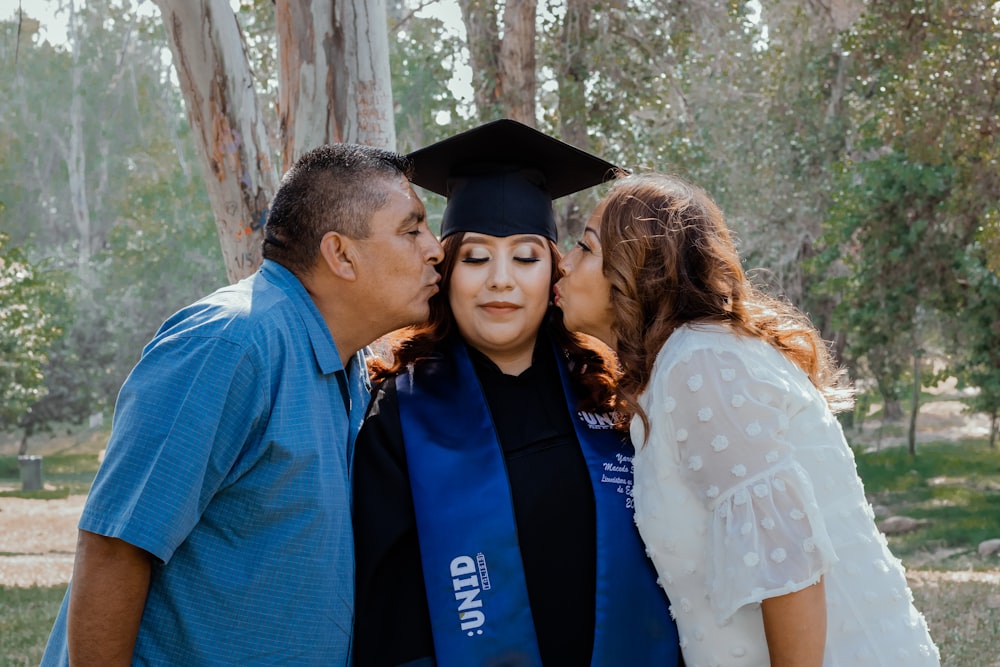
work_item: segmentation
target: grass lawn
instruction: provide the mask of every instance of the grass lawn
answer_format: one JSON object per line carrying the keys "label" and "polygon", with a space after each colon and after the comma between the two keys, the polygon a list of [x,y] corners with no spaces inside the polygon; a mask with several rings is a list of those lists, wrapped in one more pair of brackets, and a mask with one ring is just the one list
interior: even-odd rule
{"label": "grass lawn", "polygon": [[[1000,636],[1000,584],[994,583],[941,581],[936,583],[924,583],[913,588],[915,603],[927,618],[932,634],[941,652],[943,667],[1000,667],[1000,657],[996,650],[996,638]],[[38,666],[49,633],[65,592],[65,585],[60,587],[23,589],[0,587],[0,667]]]}
{"label": "grass lawn", "polygon": [[20,473],[17,455],[0,455],[0,482],[8,482],[14,490],[0,491],[0,496],[12,496],[37,499],[64,498],[71,494],[84,494],[88,492],[99,466],[98,453],[57,453],[44,456],[42,460],[42,474],[44,483],[47,488],[43,490],[27,492],[21,491],[19,485]]}
{"label": "grass lawn", "polygon": [[928,521],[927,525],[913,532],[889,537],[889,543],[894,553],[911,567],[943,569],[987,569],[1000,567],[1000,560],[983,561],[977,553],[978,544],[986,539],[1000,538],[1000,451],[990,449],[985,440],[970,440],[961,444],[937,443],[918,445],[916,458],[911,457],[904,448],[892,448],[880,452],[856,453],[857,465],[869,499],[881,516],[900,515]]}
{"label": "grass lawn", "polygon": [[47,637],[62,601],[66,586],[46,588],[14,588],[0,587],[0,666],[8,667],[37,666],[41,659]]}
{"label": "grass lawn", "polygon": [[[917,456],[912,458],[904,448],[892,448],[878,452],[856,453],[857,465],[870,500],[882,516],[900,515],[926,520],[926,525],[912,532],[889,537],[890,548],[914,574],[917,583],[912,587],[916,606],[924,613],[940,651],[943,667],[1000,667],[997,640],[1000,635],[1000,576],[989,582],[974,579],[962,581],[961,573],[1000,569],[1000,558],[985,560],[978,555],[977,548],[980,541],[1000,537],[1000,451],[989,448],[985,440],[969,440],[958,444],[946,442],[917,445]],[[960,575],[937,578],[934,573]]]}
{"label": "grass lawn", "polygon": [[997,651],[997,642],[1000,635],[1000,583],[985,583],[978,581],[954,581],[920,584],[912,587],[915,605],[926,617],[932,636],[940,650],[943,667],[1000,667],[1000,655]]}

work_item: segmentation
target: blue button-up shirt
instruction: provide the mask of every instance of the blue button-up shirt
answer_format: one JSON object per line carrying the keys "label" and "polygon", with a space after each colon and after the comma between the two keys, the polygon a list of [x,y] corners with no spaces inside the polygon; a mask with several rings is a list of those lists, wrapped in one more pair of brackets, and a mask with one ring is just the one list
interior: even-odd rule
{"label": "blue button-up shirt", "polygon": [[[121,539],[149,552],[157,559],[135,650],[135,662],[143,664],[201,665],[347,665],[353,617],[354,571],[349,489],[352,448],[369,397],[363,357],[359,353],[345,370],[325,322],[301,283],[281,265],[266,261],[259,272],[180,311],[164,323],[121,389],[105,460],[95,480],[79,525],[84,530]],[[65,601],[42,664],[65,664]]]}

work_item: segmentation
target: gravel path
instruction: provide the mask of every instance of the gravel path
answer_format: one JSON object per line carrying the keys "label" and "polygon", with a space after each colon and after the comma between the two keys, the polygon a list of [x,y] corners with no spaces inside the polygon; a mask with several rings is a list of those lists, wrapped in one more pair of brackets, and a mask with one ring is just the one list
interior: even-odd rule
{"label": "gravel path", "polygon": [[0,586],[20,587],[61,585],[68,582],[72,571],[77,532],[76,527],[86,496],[79,495],[57,500],[30,500],[18,498],[0,497]]}

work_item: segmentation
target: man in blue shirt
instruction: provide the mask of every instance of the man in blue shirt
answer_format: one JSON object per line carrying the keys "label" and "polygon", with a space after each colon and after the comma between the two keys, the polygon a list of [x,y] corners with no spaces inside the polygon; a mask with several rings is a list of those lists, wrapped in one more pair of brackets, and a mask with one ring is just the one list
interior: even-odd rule
{"label": "man in blue shirt", "polygon": [[353,617],[354,569],[350,508],[350,480],[353,445],[369,395],[363,347],[383,333],[427,319],[429,298],[436,293],[441,247],[426,227],[424,207],[408,183],[406,161],[396,154],[368,147],[341,144],[322,147],[303,156],[282,180],[266,222],[262,268],[251,277],[216,292],[170,317],[144,351],[120,393],[105,459],[82,514],[73,579],[47,646],[42,665],[170,664],[175,665],[348,665]]}

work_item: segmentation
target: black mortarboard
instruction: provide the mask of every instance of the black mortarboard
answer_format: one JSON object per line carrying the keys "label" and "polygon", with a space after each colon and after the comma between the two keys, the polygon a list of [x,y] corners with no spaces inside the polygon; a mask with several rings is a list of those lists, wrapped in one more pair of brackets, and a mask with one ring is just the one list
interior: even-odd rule
{"label": "black mortarboard", "polygon": [[524,233],[542,235],[556,242],[557,236],[551,200],[594,186],[614,177],[619,170],[615,165],[516,121],[501,118],[412,152],[407,156],[414,166],[411,182],[448,198],[441,228],[441,238],[456,232],[471,231],[501,237]]}

